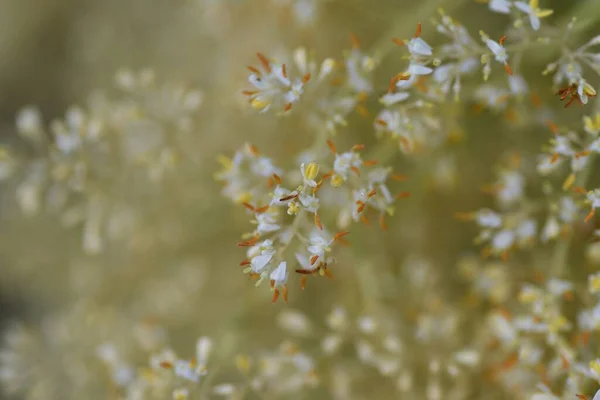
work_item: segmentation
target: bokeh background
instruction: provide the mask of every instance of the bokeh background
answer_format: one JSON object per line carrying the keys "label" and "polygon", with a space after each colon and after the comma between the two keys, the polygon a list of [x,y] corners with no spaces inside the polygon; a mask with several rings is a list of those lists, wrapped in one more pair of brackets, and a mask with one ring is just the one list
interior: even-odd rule
{"label": "bokeh background", "polygon": [[[437,38],[430,20],[441,6],[475,35],[482,27],[495,38],[506,28],[506,17],[490,13],[485,3],[465,0],[314,0],[314,13],[305,21],[294,9],[292,0],[60,0],[54,1],[0,0],[0,131],[2,143],[31,152],[16,134],[15,122],[19,109],[36,104],[46,123],[62,116],[71,104],[86,104],[89,94],[99,89],[115,95],[114,73],[125,67],[135,70],[151,67],[160,82],[176,82],[203,92],[202,105],[193,116],[194,128],[186,154],[191,161],[160,187],[115,194],[129,200],[139,212],[137,224],[99,255],[90,256],[81,251],[81,229],[64,227],[55,216],[46,214],[24,219],[14,201],[15,183],[3,184],[0,232],[0,327],[7,332],[20,320],[34,331],[60,324],[67,333],[60,341],[37,344],[35,362],[23,363],[23,377],[38,382],[47,379],[48,395],[29,393],[28,398],[66,398],[87,392],[90,398],[105,398],[105,388],[72,383],[77,374],[64,367],[87,351],[108,338],[121,341],[126,349],[131,322],[151,317],[168,330],[172,346],[186,352],[197,336],[228,337],[246,352],[275,345],[282,339],[275,322],[283,307],[301,310],[318,324],[335,304],[342,305],[356,314],[399,315],[397,322],[384,317],[387,324],[408,323],[412,311],[428,299],[425,308],[460,307],[466,289],[455,265],[465,254],[478,254],[472,242],[474,227],[454,218],[455,213],[493,204],[481,187],[494,180],[494,164],[504,163],[515,148],[524,154],[537,153],[549,134],[521,119],[517,108],[513,121],[494,111],[475,112],[472,99],[446,106],[444,117],[462,139],[431,152],[409,158],[398,153],[387,160],[398,170],[412,178],[401,187],[411,192],[383,233],[377,226],[355,226],[352,231],[349,248],[341,249],[334,280],[311,280],[303,293],[292,282],[289,306],[271,304],[269,291],[256,289],[238,267],[244,253],[234,245],[248,228],[245,210],[222,197],[213,176],[219,167],[215,157],[217,153],[230,154],[248,141],[283,164],[315,136],[294,118],[280,119],[253,113],[239,93],[248,86],[246,65],[253,64],[256,51],[269,54],[290,50],[299,45],[315,50],[320,57],[339,57],[350,45],[350,32],[358,37],[365,52],[375,50],[382,60],[374,76],[376,92],[383,93],[391,76],[398,72],[403,57],[391,42],[391,37],[411,37],[418,21],[423,23],[424,37],[435,46]],[[600,8],[595,0],[553,1],[544,5],[556,10],[551,22],[562,25],[576,15],[582,22],[577,34],[586,39],[596,29]],[[556,53],[532,52],[520,71],[545,101],[551,98],[550,80],[539,73]],[[370,120],[352,113],[349,126],[336,140],[341,144],[365,143],[369,149],[379,146]],[[356,398],[385,398],[386,388],[366,376]],[[329,398],[326,392],[317,390],[299,398]],[[578,121],[583,112],[575,108],[565,121]],[[475,338],[463,334],[454,340],[466,343]],[[234,356],[230,348],[219,349],[225,358]],[[482,398],[478,387],[472,388],[472,398]],[[514,265],[532,260],[515,256]],[[431,349],[415,349],[414,358]],[[377,110],[376,97],[368,105]]]}

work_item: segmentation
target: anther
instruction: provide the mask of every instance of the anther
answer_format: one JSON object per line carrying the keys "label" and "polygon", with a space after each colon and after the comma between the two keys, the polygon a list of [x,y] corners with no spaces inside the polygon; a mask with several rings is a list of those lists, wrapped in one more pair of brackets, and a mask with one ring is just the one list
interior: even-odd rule
{"label": "anther", "polygon": [[327,140],[327,144],[329,148],[333,154],[337,154],[337,150],[336,147],[331,140]]}
{"label": "anther", "polygon": [[257,56],[261,64],[266,71],[270,73],[271,71],[271,66],[269,60],[261,53],[256,53]]}
{"label": "anther", "polygon": [[419,38],[421,36],[422,30],[422,24],[419,22],[417,25],[416,32],[414,36],[414,38]]}
{"label": "anther", "polygon": [[320,219],[319,215],[316,212],[315,214],[315,219],[314,217],[315,225],[321,230],[323,230],[323,226]]}

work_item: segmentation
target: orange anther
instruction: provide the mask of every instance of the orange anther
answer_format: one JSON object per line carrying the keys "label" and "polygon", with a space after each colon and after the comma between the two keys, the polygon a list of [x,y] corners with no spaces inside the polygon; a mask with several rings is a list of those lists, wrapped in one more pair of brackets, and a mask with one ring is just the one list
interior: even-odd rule
{"label": "orange anther", "polygon": [[498,43],[501,45],[505,44],[504,43],[507,38],[505,35],[500,38]]}
{"label": "orange anther", "polygon": [[305,74],[302,78],[302,83],[304,83],[304,84],[308,82],[311,78],[311,73],[309,73]]}
{"label": "orange anther", "polygon": [[260,62],[263,67],[267,72],[271,72],[271,66],[269,61],[261,52],[257,53],[256,54]]}
{"label": "orange anther", "polygon": [[327,144],[329,148],[333,154],[337,154],[336,146],[335,146],[331,140],[327,140]]}
{"label": "orange anther", "polygon": [[277,184],[278,185],[282,184],[281,183],[281,179],[278,175],[274,173],[273,176],[273,178]]}
{"label": "orange anther", "polygon": [[287,103],[286,105],[285,103],[284,110],[285,112],[289,111],[292,107],[292,103]]}
{"label": "orange anther", "polygon": [[404,46],[405,44],[405,42],[401,39],[397,38],[393,38],[392,41],[396,44],[400,46]]}
{"label": "orange anther", "polygon": [[363,165],[367,167],[373,166],[378,164],[378,161],[376,160],[368,160],[363,162]]}
{"label": "orange anther", "polygon": [[333,241],[335,241],[342,238],[343,237],[349,234],[349,231],[344,231],[343,232],[339,232],[333,236]]}
{"label": "orange anther", "polygon": [[360,42],[356,35],[354,33],[350,33],[350,38],[352,45],[353,48],[358,49],[360,46]]}
{"label": "orange anther", "polygon": [[360,170],[355,166],[351,166],[350,168],[359,178],[360,176]]}
{"label": "orange anther", "polygon": [[311,265],[315,265],[315,264],[319,257],[318,255],[313,255],[310,259],[310,263]]}
{"label": "orange anther", "polygon": [[422,30],[422,24],[419,22],[417,25],[416,32],[414,36],[414,38],[419,38],[421,36]]}
{"label": "orange anther", "polygon": [[287,78],[287,75],[286,64],[283,64],[282,67],[282,74],[284,78]]}
{"label": "orange anther", "polygon": [[323,230],[323,226],[320,219],[319,215],[316,212],[315,214],[315,219],[314,217],[315,225],[321,230]]}
{"label": "orange anther", "polygon": [[252,66],[247,66],[247,69],[257,75],[261,75],[261,71],[256,68]]}

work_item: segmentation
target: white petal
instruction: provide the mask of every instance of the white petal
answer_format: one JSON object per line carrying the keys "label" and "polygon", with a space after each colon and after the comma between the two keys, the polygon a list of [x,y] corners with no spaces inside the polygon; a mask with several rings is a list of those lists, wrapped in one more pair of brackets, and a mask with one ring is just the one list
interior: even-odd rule
{"label": "white petal", "polygon": [[272,271],[269,278],[279,284],[284,283],[286,282],[287,278],[287,265],[285,261],[282,261],[276,269]]}
{"label": "white petal", "polygon": [[383,96],[380,100],[381,103],[386,106],[390,106],[397,103],[405,100],[409,97],[409,93],[403,92],[399,92],[395,93],[389,93]]}
{"label": "white petal", "polygon": [[431,68],[418,64],[411,64],[409,67],[408,72],[412,75],[426,75],[430,74],[433,70]]}
{"label": "white petal", "polygon": [[410,53],[413,54],[425,56],[431,56],[432,54],[432,49],[423,39],[419,38],[415,38],[411,39],[408,46],[409,48]]}

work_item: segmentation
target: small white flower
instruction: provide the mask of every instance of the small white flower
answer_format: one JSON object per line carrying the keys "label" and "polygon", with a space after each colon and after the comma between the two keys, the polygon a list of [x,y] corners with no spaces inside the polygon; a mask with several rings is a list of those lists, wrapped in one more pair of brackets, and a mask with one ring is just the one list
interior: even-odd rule
{"label": "small white flower", "polygon": [[535,31],[539,30],[540,26],[540,18],[544,18],[550,16],[554,11],[550,9],[539,9],[539,0],[530,0],[528,4],[522,1],[518,1],[514,3],[515,7],[529,16],[531,26]]}
{"label": "small white flower", "polygon": [[510,12],[510,8],[513,4],[508,0],[491,0],[489,4],[489,8],[493,11],[499,13],[505,14],[509,14]]}
{"label": "small white flower", "polygon": [[280,263],[278,267],[273,270],[270,275],[270,279],[272,283],[275,287],[284,285],[287,281],[287,265],[285,261],[284,261]]}
{"label": "small white flower", "polygon": [[420,37],[414,37],[410,39],[407,45],[411,55],[418,56],[426,57],[432,55],[432,50],[431,46]]}

